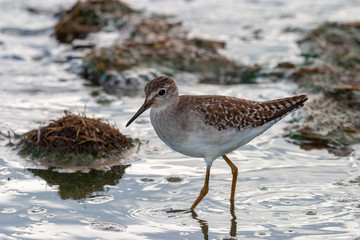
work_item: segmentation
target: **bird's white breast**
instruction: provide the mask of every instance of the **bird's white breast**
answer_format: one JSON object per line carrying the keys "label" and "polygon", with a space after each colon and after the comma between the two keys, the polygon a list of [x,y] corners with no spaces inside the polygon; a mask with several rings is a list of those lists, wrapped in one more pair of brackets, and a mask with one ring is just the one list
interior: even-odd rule
{"label": "bird's white breast", "polygon": [[220,131],[214,127],[207,125],[197,113],[188,112],[186,116],[180,114],[176,115],[165,111],[152,108],[150,114],[151,122],[159,138],[163,141],[170,147],[176,151],[186,155],[194,157],[205,158],[207,164],[211,164],[217,157],[230,152],[244,145],[273,125],[275,123],[268,123],[256,128],[247,128],[240,131],[233,129]]}

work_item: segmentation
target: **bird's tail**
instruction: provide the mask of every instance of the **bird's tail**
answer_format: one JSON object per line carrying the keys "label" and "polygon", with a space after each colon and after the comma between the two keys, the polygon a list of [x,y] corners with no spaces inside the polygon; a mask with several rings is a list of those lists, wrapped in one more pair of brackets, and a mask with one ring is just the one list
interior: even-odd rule
{"label": "bird's tail", "polygon": [[261,104],[264,109],[268,110],[269,113],[265,120],[266,122],[270,122],[274,120],[276,122],[280,120],[293,111],[294,111],[304,106],[304,103],[308,100],[307,95],[300,95],[296,96],[284,98],[262,102]]}

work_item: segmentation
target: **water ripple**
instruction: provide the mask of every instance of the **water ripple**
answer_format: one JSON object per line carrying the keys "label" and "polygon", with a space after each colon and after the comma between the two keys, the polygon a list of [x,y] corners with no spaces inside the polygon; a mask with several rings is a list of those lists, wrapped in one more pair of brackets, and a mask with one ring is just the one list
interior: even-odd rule
{"label": "water ripple", "polygon": [[17,209],[14,207],[7,207],[9,208],[5,208],[0,212],[3,213],[13,213],[17,212]]}
{"label": "water ripple", "polygon": [[47,209],[36,206],[31,209],[27,209],[29,210],[27,211],[29,215],[34,215],[43,214],[47,212]]}
{"label": "water ripple", "polygon": [[125,226],[115,223],[105,222],[99,221],[97,222],[93,222],[89,224],[89,226],[91,229],[103,231],[109,231],[122,232],[126,231],[126,226]]}
{"label": "water ripple", "polygon": [[114,197],[110,195],[98,195],[91,197],[87,202],[87,203],[92,204],[101,204],[114,200]]}

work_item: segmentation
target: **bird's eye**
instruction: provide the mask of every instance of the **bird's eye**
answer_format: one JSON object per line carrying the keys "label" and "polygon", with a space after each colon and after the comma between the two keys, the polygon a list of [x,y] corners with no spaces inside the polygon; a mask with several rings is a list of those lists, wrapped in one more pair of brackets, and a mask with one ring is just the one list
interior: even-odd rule
{"label": "bird's eye", "polygon": [[160,91],[159,89],[158,95],[162,96],[166,93],[165,89],[161,89]]}

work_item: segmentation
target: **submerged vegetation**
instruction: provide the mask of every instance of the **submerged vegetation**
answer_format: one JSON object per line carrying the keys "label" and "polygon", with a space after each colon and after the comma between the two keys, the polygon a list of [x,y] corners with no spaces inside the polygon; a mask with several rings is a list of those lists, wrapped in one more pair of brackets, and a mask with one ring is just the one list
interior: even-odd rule
{"label": "submerged vegetation", "polygon": [[39,159],[51,165],[52,162],[58,164],[85,165],[89,165],[97,161],[102,161],[105,159],[119,158],[127,150],[133,146],[131,139],[121,134],[118,129],[104,122],[100,119],[86,117],[85,114],[78,115],[65,111],[65,115],[61,118],[57,120],[52,120],[50,124],[35,129],[24,135],[19,142],[18,145],[21,154],[27,155],[33,158]]}

